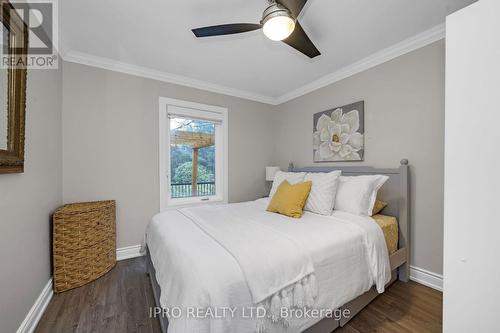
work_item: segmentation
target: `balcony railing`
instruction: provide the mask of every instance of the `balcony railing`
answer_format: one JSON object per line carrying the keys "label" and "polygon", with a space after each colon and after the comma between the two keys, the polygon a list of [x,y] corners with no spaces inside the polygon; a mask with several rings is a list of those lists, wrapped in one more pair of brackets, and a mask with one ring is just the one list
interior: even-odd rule
{"label": "balcony railing", "polygon": [[196,193],[193,193],[193,187],[191,183],[171,183],[171,198],[181,198],[197,196],[210,196],[215,195],[215,182],[200,182],[196,184]]}

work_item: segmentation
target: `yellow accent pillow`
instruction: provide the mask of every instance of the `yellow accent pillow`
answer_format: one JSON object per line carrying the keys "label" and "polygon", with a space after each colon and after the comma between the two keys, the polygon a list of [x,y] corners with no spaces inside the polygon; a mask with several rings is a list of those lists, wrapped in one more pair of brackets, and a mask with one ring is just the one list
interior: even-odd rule
{"label": "yellow accent pillow", "polygon": [[267,208],[267,211],[282,214],[294,218],[298,218],[302,217],[304,207],[312,187],[312,181],[307,181],[292,185],[285,179],[279,186]]}
{"label": "yellow accent pillow", "polygon": [[384,202],[380,200],[376,200],[376,201],[373,208],[372,212],[372,216],[373,216],[381,212],[388,204],[387,202]]}

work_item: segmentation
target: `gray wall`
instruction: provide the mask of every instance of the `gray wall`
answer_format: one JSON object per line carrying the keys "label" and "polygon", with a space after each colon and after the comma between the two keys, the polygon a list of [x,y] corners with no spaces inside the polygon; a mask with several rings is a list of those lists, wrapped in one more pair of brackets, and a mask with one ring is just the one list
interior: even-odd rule
{"label": "gray wall", "polygon": [[50,237],[51,213],[62,203],[61,164],[61,71],[49,70],[33,70],[28,72],[27,88],[26,127],[26,149],[25,172],[21,174],[0,174],[0,251],[3,257],[0,278],[0,332],[15,332],[51,276],[51,246]]}
{"label": "gray wall", "polygon": [[[300,166],[313,165],[312,142],[312,117],[314,113],[361,100],[365,100],[365,161],[354,165],[370,165],[380,167],[397,167],[401,158],[409,158],[411,167],[412,221],[412,265],[438,273],[442,273],[443,234],[444,130],[444,106],[445,42],[441,41],[425,47],[279,106],[275,116],[275,153],[276,161],[283,169],[291,161]],[[349,165],[345,162],[341,165]]]}
{"label": "gray wall", "polygon": [[264,168],[272,162],[272,128],[273,110],[271,106],[259,103],[105,70],[64,62],[63,78],[63,202],[109,199],[117,199],[117,227],[118,247],[140,244],[147,224],[152,216],[159,211],[159,172],[158,151],[159,139],[158,118],[159,96],[168,97],[227,107],[229,120],[229,202],[252,200],[265,194]]}

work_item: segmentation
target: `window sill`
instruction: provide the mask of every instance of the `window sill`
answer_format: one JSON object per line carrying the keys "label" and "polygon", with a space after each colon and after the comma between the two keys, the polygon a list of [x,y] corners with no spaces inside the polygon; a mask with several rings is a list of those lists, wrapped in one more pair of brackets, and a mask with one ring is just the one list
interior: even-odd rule
{"label": "window sill", "polygon": [[164,208],[164,210],[169,210],[181,208],[192,207],[207,205],[214,204],[227,204],[227,200],[225,200],[221,198],[215,198],[213,199],[204,201],[202,200],[197,201],[189,200],[176,201],[168,203]]}

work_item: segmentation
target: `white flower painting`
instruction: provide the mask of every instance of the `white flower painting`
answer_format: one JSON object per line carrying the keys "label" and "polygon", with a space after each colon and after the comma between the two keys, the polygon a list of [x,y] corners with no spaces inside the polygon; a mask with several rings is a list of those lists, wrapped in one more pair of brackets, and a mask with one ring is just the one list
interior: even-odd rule
{"label": "white flower painting", "polygon": [[351,104],[331,110],[314,114],[313,142],[314,162],[351,161],[362,161],[364,156],[364,101]]}

